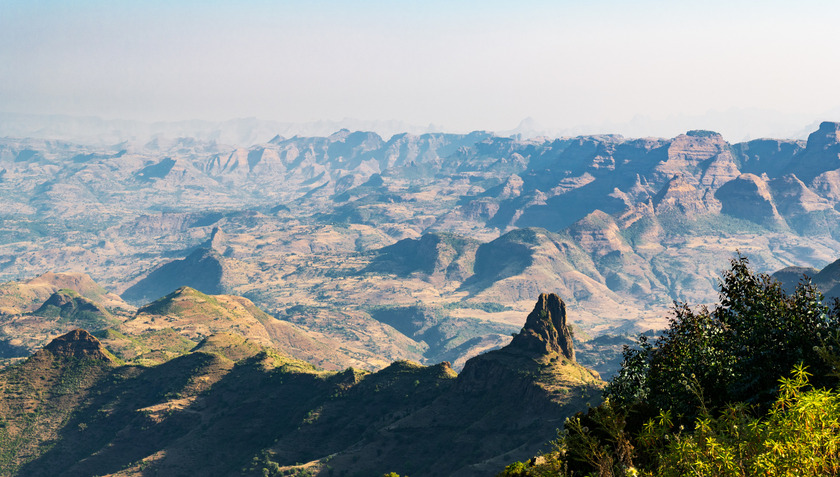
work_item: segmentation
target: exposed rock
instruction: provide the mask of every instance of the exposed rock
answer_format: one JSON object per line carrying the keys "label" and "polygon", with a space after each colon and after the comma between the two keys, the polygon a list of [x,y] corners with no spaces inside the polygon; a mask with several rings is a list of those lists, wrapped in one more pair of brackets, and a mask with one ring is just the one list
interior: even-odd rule
{"label": "exposed rock", "polygon": [[487,199],[477,199],[469,202],[463,206],[462,205],[461,211],[466,218],[474,220],[488,220],[493,218],[499,210],[500,207],[498,203]]}
{"label": "exposed rock", "polygon": [[700,172],[704,169],[703,164],[709,160],[728,150],[729,145],[718,133],[703,131],[689,131],[688,133],[678,136],[672,140],[668,146],[666,160],[656,166],[655,171],[668,177],[672,177],[677,174],[687,174],[692,178],[692,182],[698,181]]}
{"label": "exposed rock", "polygon": [[733,149],[741,160],[742,164],[741,168],[742,172],[760,174],[764,171],[773,177],[780,175],[782,170],[789,168],[793,157],[804,149],[805,141],[768,139],[759,139],[733,145]]}
{"label": "exposed rock", "polygon": [[492,188],[487,191],[487,196],[492,196],[498,199],[509,199],[517,197],[521,195],[523,190],[524,182],[522,178],[514,174],[507,178],[505,182],[496,187]]}
{"label": "exposed rock", "polygon": [[567,326],[565,303],[555,294],[548,294],[542,293],[539,298],[533,311],[528,315],[525,325],[519,334],[514,337],[508,348],[544,354],[559,353],[572,361],[576,359],[571,334]]}
{"label": "exposed rock", "polygon": [[209,174],[217,176],[232,174],[245,174],[249,172],[248,161],[248,150],[244,149],[237,149],[226,155],[218,154],[211,158],[205,166],[205,171]]}
{"label": "exposed rock", "polygon": [[227,238],[226,234],[222,231],[220,227],[216,226],[212,230],[210,237],[201,247],[213,250],[221,254],[224,254],[227,248]]}
{"label": "exposed rock", "polygon": [[701,177],[700,183],[704,190],[713,192],[719,188],[724,184],[738,177],[741,173],[730,151],[726,149],[710,161]]}
{"label": "exposed rock", "polygon": [[684,179],[682,175],[677,174],[669,180],[665,186],[653,197],[652,202],[655,211],[659,213],[671,211],[675,211],[690,216],[708,212],[707,208],[702,199],[700,191]]}
{"label": "exposed rock", "polygon": [[632,248],[624,240],[614,219],[609,215],[599,210],[596,210],[579,221],[569,228],[569,233],[582,248],[597,258],[616,251],[625,252],[632,252]]}
{"label": "exposed rock", "polygon": [[828,209],[832,207],[828,201],[820,197],[806,186],[806,185],[793,174],[789,174],[768,183],[772,192],[774,200],[780,213],[784,215],[799,214]]}
{"label": "exposed rock", "polygon": [[810,186],[815,192],[828,199],[836,203],[840,202],[840,170],[831,170],[822,173],[817,176],[811,181]]}

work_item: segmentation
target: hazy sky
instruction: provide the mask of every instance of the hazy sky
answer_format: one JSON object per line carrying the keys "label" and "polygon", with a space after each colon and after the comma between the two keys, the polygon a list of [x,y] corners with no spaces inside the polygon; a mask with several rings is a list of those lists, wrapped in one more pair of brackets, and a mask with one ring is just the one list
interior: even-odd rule
{"label": "hazy sky", "polygon": [[698,127],[716,127],[703,122],[733,120],[754,121],[754,135],[765,134],[773,121],[799,127],[840,112],[840,1],[566,1],[296,1],[155,1],[68,1],[0,0],[0,111],[81,115],[144,120],[221,119],[245,117],[298,122],[326,119],[395,119],[421,125],[433,123],[454,131],[511,129],[528,116],[546,128],[613,127],[618,133],[634,124],[651,128],[650,135],[670,135],[662,128],[694,118]]}

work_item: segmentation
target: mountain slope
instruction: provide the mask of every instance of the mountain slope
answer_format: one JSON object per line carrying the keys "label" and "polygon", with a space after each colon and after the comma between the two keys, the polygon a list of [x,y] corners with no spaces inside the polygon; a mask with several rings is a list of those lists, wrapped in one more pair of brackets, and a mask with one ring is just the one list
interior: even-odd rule
{"label": "mountain slope", "polygon": [[[596,376],[575,363],[562,300],[553,295],[543,295],[511,346],[471,359],[459,376],[445,363],[428,367],[400,361],[372,374],[349,369],[340,373],[326,372],[230,335],[209,337],[190,353],[153,367],[117,366],[96,340],[81,330],[61,337],[20,365],[0,371],[0,411],[6,425],[2,430],[2,469],[5,474],[78,476],[117,473],[121,475],[262,475],[306,470],[316,475],[380,475],[389,471],[418,476],[487,475],[502,469],[507,461],[533,455],[569,415],[597,396],[603,383]],[[18,407],[20,393],[25,387],[28,405]],[[30,422],[27,409],[34,409],[38,418]],[[76,376],[68,389],[66,376]],[[26,429],[26,440],[16,438]]]}

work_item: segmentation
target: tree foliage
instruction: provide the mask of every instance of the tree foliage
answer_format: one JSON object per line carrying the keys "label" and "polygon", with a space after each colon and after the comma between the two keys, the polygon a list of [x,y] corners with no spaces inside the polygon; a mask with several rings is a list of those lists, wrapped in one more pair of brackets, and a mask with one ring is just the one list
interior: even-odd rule
{"label": "tree foliage", "polygon": [[659,409],[673,410],[677,415],[693,418],[699,405],[694,389],[701,389],[707,406],[718,408],[730,402],[743,402],[765,406],[774,400],[778,390],[778,379],[799,363],[805,364],[817,377],[817,384],[826,385],[830,367],[816,348],[838,327],[838,309],[823,304],[822,296],[809,282],[801,283],[791,295],[786,294],[779,283],[766,274],[756,274],[749,269],[747,258],[739,254],[720,280],[720,303],[713,311],[701,306],[696,312],[686,304],[676,304],[667,331],[653,344],[645,337],[640,338],[637,348],[626,349],[621,370],[608,387],[607,394],[612,400],[624,405],[643,404]]}

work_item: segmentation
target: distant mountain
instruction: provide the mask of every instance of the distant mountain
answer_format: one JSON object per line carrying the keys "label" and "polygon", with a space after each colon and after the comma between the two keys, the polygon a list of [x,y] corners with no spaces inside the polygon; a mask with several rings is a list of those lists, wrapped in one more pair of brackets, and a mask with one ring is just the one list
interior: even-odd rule
{"label": "distant mountain", "polygon": [[106,119],[95,117],[80,117],[64,115],[38,115],[0,112],[0,136],[39,138],[98,144],[111,144],[125,142],[146,142],[159,138],[193,137],[226,144],[250,145],[265,142],[276,136],[323,136],[344,128],[355,130],[371,130],[385,136],[408,132],[418,134],[434,131],[434,126],[418,126],[399,121],[370,121],[347,118],[343,120],[332,121],[328,120],[299,123],[243,118],[221,121],[207,121],[199,120],[148,122],[132,120]]}
{"label": "distant mountain", "polygon": [[461,281],[473,274],[473,264],[475,260],[475,254],[479,246],[478,241],[447,233],[428,233],[417,239],[404,239],[393,245],[379,249],[365,272],[391,273],[401,276],[406,276],[416,272],[431,281],[440,282],[447,280],[454,281]]}
{"label": "distant mountain", "polygon": [[772,277],[779,282],[786,293],[793,293],[797,285],[807,277],[812,278],[820,272],[817,268],[807,267],[789,266],[777,271],[772,274]]}
{"label": "distant mountain", "polygon": [[563,419],[597,399],[603,383],[593,373],[575,363],[563,302],[555,295],[542,295],[522,330],[508,347],[471,359],[459,376],[446,363],[425,367],[401,360],[373,374],[350,369],[340,372],[326,372],[226,333],[207,337],[189,353],[155,366],[121,366],[101,343],[81,329],[58,338],[21,364],[0,371],[0,415],[5,423],[0,472],[12,475],[61,475],[146,474],[256,475],[302,472],[318,475],[350,474],[379,475],[392,471],[416,476],[485,476],[500,471],[508,461],[534,455],[547,439],[552,438]]}

